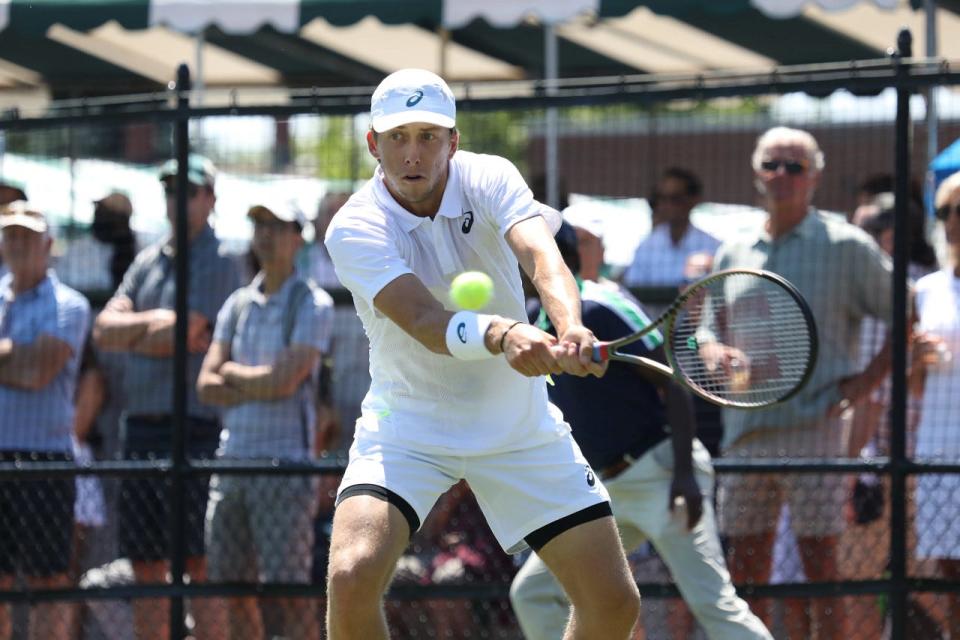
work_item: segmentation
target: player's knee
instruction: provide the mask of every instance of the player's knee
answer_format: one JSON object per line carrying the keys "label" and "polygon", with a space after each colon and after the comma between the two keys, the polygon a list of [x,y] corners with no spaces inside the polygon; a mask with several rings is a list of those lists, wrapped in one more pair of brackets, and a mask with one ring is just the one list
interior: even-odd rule
{"label": "player's knee", "polygon": [[386,566],[387,562],[382,553],[378,554],[372,546],[359,542],[331,552],[328,570],[328,598],[345,602],[358,602],[380,598],[385,590],[393,567]]}

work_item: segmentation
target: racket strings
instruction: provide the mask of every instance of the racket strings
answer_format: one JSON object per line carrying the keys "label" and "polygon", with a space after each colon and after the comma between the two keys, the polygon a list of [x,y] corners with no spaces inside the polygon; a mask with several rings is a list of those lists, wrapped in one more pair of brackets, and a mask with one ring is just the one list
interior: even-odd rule
{"label": "racket strings", "polygon": [[808,371],[815,348],[815,337],[807,316],[792,294],[774,281],[750,273],[732,273],[727,276],[707,281],[696,291],[691,291],[676,314],[670,344],[676,366],[684,377],[701,392],[722,402],[748,407],[770,404],[790,394],[802,383]]}

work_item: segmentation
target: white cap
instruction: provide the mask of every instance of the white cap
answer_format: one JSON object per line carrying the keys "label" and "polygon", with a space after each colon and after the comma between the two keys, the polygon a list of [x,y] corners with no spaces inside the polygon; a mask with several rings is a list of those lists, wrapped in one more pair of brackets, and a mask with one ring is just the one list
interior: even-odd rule
{"label": "white cap", "polygon": [[266,202],[251,206],[248,212],[248,216],[252,218],[260,211],[264,211],[281,221],[296,223],[302,229],[306,227],[307,219],[303,211],[293,202]]}
{"label": "white cap", "polygon": [[35,207],[23,200],[14,202],[0,210],[0,228],[5,229],[12,226],[18,226],[26,228],[38,233],[43,234],[47,232],[48,226],[45,216]]}
{"label": "white cap", "polygon": [[434,73],[421,69],[410,68],[396,71],[385,78],[373,93],[371,101],[372,128],[375,132],[381,133],[402,125],[418,122],[433,124],[446,128],[455,127],[456,111],[455,98],[445,81]]}
{"label": "white cap", "polygon": [[568,206],[563,212],[563,219],[572,226],[580,228],[603,240],[604,234],[604,221],[596,206],[588,203],[582,203]]}

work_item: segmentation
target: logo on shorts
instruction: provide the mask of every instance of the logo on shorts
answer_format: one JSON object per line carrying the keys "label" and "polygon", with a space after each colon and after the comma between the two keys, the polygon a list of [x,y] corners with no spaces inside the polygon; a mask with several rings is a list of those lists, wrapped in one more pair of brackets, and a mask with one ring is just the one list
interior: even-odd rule
{"label": "logo on shorts", "polygon": [[590,466],[586,464],[585,468],[586,476],[586,481],[588,486],[592,487],[596,484],[596,479],[594,474]]}
{"label": "logo on shorts", "polygon": [[464,219],[462,223],[461,229],[464,234],[468,234],[472,227],[474,220],[474,215],[472,211],[468,211],[463,213],[463,217]]}
{"label": "logo on shorts", "polygon": [[457,327],[457,334],[458,338],[463,344],[467,344],[466,328],[465,323],[461,322]]}
{"label": "logo on shorts", "polygon": [[406,107],[413,107],[421,101],[424,96],[423,91],[418,90],[410,96],[406,102]]}

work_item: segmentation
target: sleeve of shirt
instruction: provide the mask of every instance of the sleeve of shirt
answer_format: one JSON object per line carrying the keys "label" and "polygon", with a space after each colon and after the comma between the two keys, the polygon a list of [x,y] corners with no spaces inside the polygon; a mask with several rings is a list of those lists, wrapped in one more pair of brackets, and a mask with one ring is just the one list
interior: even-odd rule
{"label": "sleeve of shirt", "polygon": [[345,216],[341,213],[335,219],[329,230],[325,243],[340,281],[352,294],[362,299],[372,307],[374,298],[389,283],[401,276],[413,271],[400,254],[399,250],[385,225],[361,219],[358,215]]}
{"label": "sleeve of shirt", "polygon": [[208,278],[204,278],[190,289],[190,310],[203,314],[212,324],[216,321],[220,310],[229,296],[241,286],[234,261],[222,255],[218,255],[214,266],[208,272]]}
{"label": "sleeve of shirt", "polygon": [[562,218],[558,211],[534,199],[533,194],[520,173],[512,162],[504,158],[489,155],[490,162],[480,180],[482,196],[487,199],[487,210],[495,212],[497,225],[502,235],[518,222],[538,215],[544,218],[553,234],[559,230]]}
{"label": "sleeve of shirt", "polygon": [[312,296],[305,296],[298,310],[290,343],[295,344],[308,345],[323,353],[329,353],[333,324],[333,302],[329,295],[319,288],[314,291]]}
{"label": "sleeve of shirt", "polygon": [[235,334],[238,317],[236,310],[237,301],[241,294],[239,289],[227,298],[217,315],[212,341],[232,344],[233,338]]}
{"label": "sleeve of shirt", "polygon": [[56,313],[56,323],[50,332],[52,336],[68,344],[74,354],[82,353],[90,323],[90,307],[88,302],[82,295],[76,294],[69,296],[58,297]]}
{"label": "sleeve of shirt", "polygon": [[121,282],[114,295],[116,297],[126,297],[135,302],[147,268],[148,258],[149,254],[155,254],[155,248],[150,247],[139,252],[125,273]]}
{"label": "sleeve of shirt", "polygon": [[864,316],[872,316],[888,322],[892,317],[892,266],[889,258],[869,237],[850,239],[848,246],[854,266],[850,271],[857,274],[856,280],[857,286],[853,300],[860,314]]}

